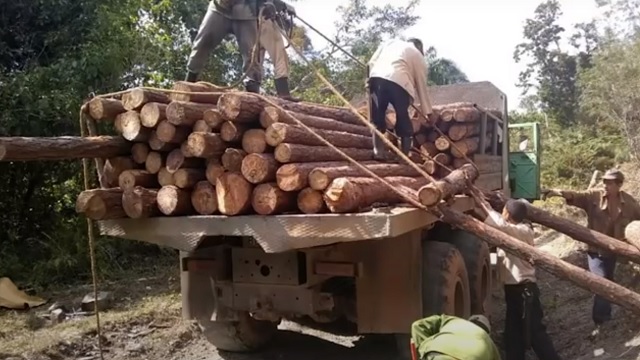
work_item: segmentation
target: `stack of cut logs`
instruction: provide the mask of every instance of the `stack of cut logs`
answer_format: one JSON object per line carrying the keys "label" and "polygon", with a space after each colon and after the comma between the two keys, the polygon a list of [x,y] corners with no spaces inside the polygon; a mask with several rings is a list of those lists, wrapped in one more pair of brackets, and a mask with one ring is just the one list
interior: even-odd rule
{"label": "stack of cut logs", "polygon": [[[76,210],[96,220],[128,217],[139,218],[158,216],[272,214],[293,213],[354,212],[379,204],[392,204],[402,202],[402,198],[349,162],[294,121],[292,115],[342,151],[394,185],[416,190],[428,183],[413,167],[403,163],[383,163],[374,161],[370,129],[349,109],[308,103],[294,103],[272,98],[268,98],[284,110],[273,106],[260,97],[244,92],[217,92],[203,84],[178,82],[173,90],[208,94],[162,93],[136,88],[117,99],[95,98],[88,105],[89,116],[99,122],[111,122],[118,133],[130,143],[130,155],[107,158],[100,174],[102,188],[85,191],[78,198]],[[434,131],[420,125],[416,126],[416,146],[445,165],[462,166],[464,155],[471,156],[478,148],[479,111],[464,104],[438,110],[438,124],[447,124],[449,135],[460,151],[449,146],[448,139],[435,137]],[[442,176],[428,160],[425,167],[428,173]]]}

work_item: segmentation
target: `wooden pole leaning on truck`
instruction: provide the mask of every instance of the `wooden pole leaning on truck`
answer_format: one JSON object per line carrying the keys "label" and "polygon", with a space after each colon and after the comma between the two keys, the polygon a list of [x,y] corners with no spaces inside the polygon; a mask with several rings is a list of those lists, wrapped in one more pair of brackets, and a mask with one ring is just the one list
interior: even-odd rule
{"label": "wooden pole leaning on truck", "polygon": [[119,136],[93,136],[87,137],[65,136],[59,137],[0,137],[0,161],[28,161],[51,160],[59,160],[89,158],[108,158],[130,154],[132,144]]}

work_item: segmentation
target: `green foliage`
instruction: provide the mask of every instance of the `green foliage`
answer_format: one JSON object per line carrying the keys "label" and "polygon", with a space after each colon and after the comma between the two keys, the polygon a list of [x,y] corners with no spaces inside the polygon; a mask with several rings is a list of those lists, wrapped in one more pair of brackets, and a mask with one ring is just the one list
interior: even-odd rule
{"label": "green foliage", "polygon": [[433,47],[431,47],[425,51],[425,56],[429,65],[429,85],[446,85],[469,82],[467,75],[459,68],[455,62],[449,59],[438,57],[437,50]]}

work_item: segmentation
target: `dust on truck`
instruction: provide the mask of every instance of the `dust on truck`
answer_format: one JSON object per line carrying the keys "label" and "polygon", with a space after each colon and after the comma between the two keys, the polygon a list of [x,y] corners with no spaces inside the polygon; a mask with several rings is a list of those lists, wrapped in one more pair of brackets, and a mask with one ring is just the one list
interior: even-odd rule
{"label": "dust on truck", "polygon": [[[485,243],[468,233],[453,229],[431,214],[416,208],[394,206],[353,214],[210,216],[165,217],[99,221],[101,234],[148,242],[180,250],[181,288],[184,318],[197,320],[208,340],[219,349],[238,352],[256,350],[269,343],[281,319],[320,325],[331,331],[331,324],[348,322],[357,334],[409,334],[411,322],[428,315],[443,313],[466,317],[473,313],[488,312],[492,275],[490,250]],[[430,87],[434,105],[469,101],[484,109],[499,109],[501,121],[483,111],[480,152],[473,157],[481,169],[476,184],[480,189],[510,191],[508,148],[507,101],[505,94],[489,82]],[[467,196],[456,196],[448,205],[467,214],[474,211],[474,202]]]}

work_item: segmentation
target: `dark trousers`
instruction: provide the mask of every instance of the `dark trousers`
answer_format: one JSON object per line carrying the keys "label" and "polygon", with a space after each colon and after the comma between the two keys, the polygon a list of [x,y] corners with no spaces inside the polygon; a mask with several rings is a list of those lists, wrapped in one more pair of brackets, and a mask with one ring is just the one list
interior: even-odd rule
{"label": "dark trousers", "polygon": [[506,314],[504,336],[506,355],[506,360],[524,360],[526,351],[532,347],[539,360],[559,360],[560,358],[556,351],[543,323],[543,310],[539,299],[540,293],[539,289],[536,283],[530,283],[532,282],[515,285],[504,285],[505,297],[507,309]]}
{"label": "dark trousers", "polygon": [[[614,281],[614,274],[617,260],[615,256],[603,256],[593,252],[587,252],[589,271],[594,274],[605,278],[611,281]],[[611,319],[612,306],[610,302],[598,295],[594,295],[594,298],[592,310],[592,319],[597,326]]]}
{"label": "dark trousers", "polygon": [[369,79],[369,93],[371,100],[371,112],[370,117],[378,130],[384,133],[386,129],[385,115],[389,104],[393,105],[396,115],[395,131],[397,136],[402,137],[413,137],[413,128],[409,116],[408,109],[411,103],[411,98],[406,90],[394,82],[385,79],[373,77]]}

